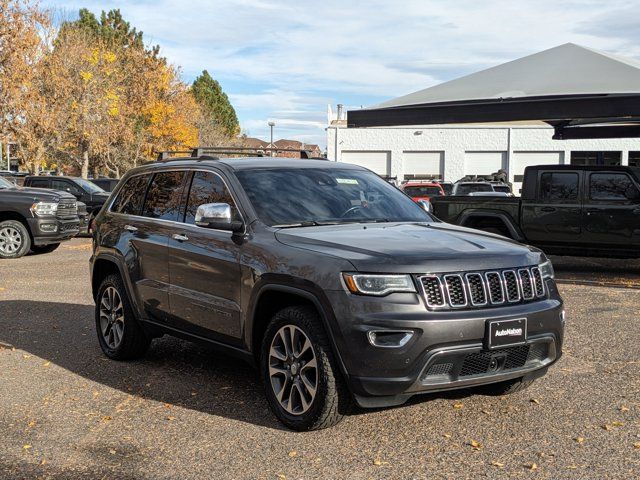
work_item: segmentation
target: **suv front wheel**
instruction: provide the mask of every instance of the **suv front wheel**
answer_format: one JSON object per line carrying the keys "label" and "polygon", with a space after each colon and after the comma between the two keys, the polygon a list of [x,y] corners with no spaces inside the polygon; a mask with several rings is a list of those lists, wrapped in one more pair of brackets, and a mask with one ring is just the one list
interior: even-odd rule
{"label": "suv front wheel", "polygon": [[300,431],[321,429],[336,425],[350,409],[351,397],[339,370],[328,338],[315,310],[308,307],[297,306],[283,309],[274,316],[267,327],[262,345],[260,365],[267,399],[271,409],[281,422],[291,429]]}

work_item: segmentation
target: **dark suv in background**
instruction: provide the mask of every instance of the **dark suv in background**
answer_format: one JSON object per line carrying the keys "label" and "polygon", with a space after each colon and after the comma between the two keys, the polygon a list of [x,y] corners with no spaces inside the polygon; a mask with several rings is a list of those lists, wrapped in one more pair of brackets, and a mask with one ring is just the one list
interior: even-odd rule
{"label": "dark suv in background", "polygon": [[79,177],[59,176],[29,176],[25,178],[24,186],[50,189],[67,192],[71,194],[79,201],[85,204],[89,216],[88,223],[90,226],[93,220],[109,197],[109,193],[104,190],[100,187],[92,182]]}
{"label": "dark suv in background", "polygon": [[270,158],[215,159],[203,157],[153,163],[128,172],[96,220],[91,266],[97,336],[103,352],[113,360],[141,357],[154,337],[168,334],[211,344],[259,366],[268,402],[275,415],[290,428],[307,431],[336,424],[354,401],[365,408],[399,405],[415,394],[481,385],[490,394],[506,394],[526,387],[560,357],[564,330],[564,307],[554,282],[552,265],[540,251],[492,234],[440,223],[398,190],[365,168],[326,161]]}

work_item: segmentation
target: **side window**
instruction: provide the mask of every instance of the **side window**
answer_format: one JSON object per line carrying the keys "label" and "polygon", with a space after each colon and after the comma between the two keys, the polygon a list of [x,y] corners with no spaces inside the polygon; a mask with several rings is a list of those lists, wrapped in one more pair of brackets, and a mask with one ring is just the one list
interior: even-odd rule
{"label": "side window", "polygon": [[185,218],[185,223],[191,224],[195,224],[195,217],[198,206],[210,203],[226,203],[231,205],[233,220],[239,220],[240,216],[230,193],[220,176],[212,172],[200,171],[194,172],[189,194]]}
{"label": "side window", "polygon": [[578,192],[579,178],[577,173],[553,172],[547,172],[542,174],[540,183],[541,187],[541,200],[545,202],[570,203],[578,200]]}
{"label": "side window", "polygon": [[111,211],[117,213],[133,215],[139,215],[141,209],[150,175],[138,175],[129,179],[120,191],[111,208]]}
{"label": "side window", "polygon": [[30,186],[36,188],[50,188],[46,179],[39,179],[35,178],[30,181]]}
{"label": "side window", "polygon": [[82,193],[80,189],[73,183],[68,181],[62,180],[53,179],[51,182],[51,188],[61,191],[68,191],[74,195],[81,195]]}
{"label": "side window", "polygon": [[178,221],[178,217],[182,210],[181,202],[183,190],[184,179],[186,175],[186,171],[171,171],[169,172],[162,172],[155,174],[152,181],[147,194],[143,210],[143,216],[153,218],[168,220]]}
{"label": "side window", "polygon": [[638,190],[628,175],[620,173],[592,173],[590,176],[590,198],[593,200],[624,201],[638,198]]}

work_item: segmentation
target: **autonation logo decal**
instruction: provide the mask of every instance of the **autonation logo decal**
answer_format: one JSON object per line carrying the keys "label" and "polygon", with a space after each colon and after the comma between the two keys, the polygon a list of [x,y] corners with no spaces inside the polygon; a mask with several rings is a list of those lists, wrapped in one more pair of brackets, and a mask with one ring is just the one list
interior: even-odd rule
{"label": "autonation logo decal", "polygon": [[522,335],[522,328],[507,328],[509,329],[500,330],[496,331],[495,335],[496,337],[509,336],[518,336]]}

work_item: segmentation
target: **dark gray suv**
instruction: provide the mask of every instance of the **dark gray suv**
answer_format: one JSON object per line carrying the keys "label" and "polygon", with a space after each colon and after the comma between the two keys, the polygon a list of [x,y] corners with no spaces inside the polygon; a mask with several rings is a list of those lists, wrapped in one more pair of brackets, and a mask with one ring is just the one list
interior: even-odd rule
{"label": "dark gray suv", "polygon": [[552,266],[541,251],[488,233],[442,223],[424,211],[408,197],[370,171],[360,167],[326,161],[271,158],[218,159],[203,157],[158,162],[135,169],[124,177],[96,219],[91,266],[97,336],[105,355],[116,360],[142,356],[153,338],[166,333],[216,346],[257,365],[264,381],[267,400],[275,415],[288,427],[298,430],[318,429],[336,424],[354,402],[363,407],[399,406],[414,394],[477,386],[492,394],[511,393],[527,386],[561,356],[564,326],[563,304],[555,285]]}

